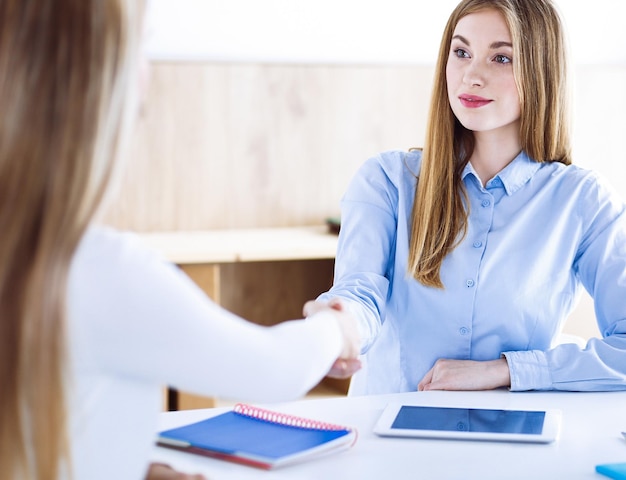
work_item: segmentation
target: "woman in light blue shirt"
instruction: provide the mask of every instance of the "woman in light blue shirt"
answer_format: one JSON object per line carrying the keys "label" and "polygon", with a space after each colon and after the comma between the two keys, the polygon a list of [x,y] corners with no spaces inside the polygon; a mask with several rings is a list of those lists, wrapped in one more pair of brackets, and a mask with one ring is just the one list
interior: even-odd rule
{"label": "woman in light blue shirt", "polygon": [[[351,395],[435,389],[474,390],[509,387],[513,390],[626,390],[626,205],[597,174],[571,165],[563,33],[559,17],[549,0],[465,0],[453,11],[443,36],[436,72],[424,150],[386,152],[364,163],[343,197],[334,287],[304,309],[309,312],[329,301],[336,308],[349,311],[358,319],[362,341],[362,369],[352,378]],[[601,339],[591,339],[583,349],[573,344],[557,344],[556,340],[583,287],[593,296]],[[349,375],[358,367],[346,362],[335,365],[335,376]]]}

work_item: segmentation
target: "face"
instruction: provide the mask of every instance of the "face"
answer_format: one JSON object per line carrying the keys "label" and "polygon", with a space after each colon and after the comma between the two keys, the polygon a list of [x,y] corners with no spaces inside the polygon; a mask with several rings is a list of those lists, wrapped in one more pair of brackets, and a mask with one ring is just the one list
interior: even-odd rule
{"label": "face", "polygon": [[449,100],[453,112],[461,124],[476,134],[490,132],[519,136],[520,101],[513,73],[513,52],[511,36],[504,18],[498,11],[490,9],[470,14],[462,18],[456,26],[451,43],[446,69],[446,76]]}

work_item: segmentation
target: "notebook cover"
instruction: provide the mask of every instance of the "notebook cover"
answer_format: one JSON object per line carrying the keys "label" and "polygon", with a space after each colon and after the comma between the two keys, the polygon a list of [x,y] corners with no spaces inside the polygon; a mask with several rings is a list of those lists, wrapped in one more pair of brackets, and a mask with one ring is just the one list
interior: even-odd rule
{"label": "notebook cover", "polygon": [[[160,433],[159,443],[168,447],[242,463],[263,468],[270,468],[280,461],[324,446],[343,437],[352,436],[351,430],[328,430],[290,426],[255,418],[230,411],[203,421],[166,431]],[[182,442],[178,445],[170,441]]]}

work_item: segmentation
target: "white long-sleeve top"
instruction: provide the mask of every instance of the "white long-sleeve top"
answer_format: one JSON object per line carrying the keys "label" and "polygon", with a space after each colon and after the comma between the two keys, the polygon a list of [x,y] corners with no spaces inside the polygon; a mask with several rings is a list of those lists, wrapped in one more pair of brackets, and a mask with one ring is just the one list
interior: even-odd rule
{"label": "white long-sleeve top", "polygon": [[70,368],[68,383],[72,464],[75,480],[141,479],[146,471],[149,453],[155,438],[158,413],[162,406],[163,387],[167,385],[189,392],[266,402],[293,399],[305,393],[323,377],[340,353],[342,342],[341,332],[334,317],[324,312],[308,319],[283,323],[273,327],[263,327],[246,321],[217,306],[181,271],[141,245],[136,236],[93,227],[83,239],[71,265],[68,293]]}

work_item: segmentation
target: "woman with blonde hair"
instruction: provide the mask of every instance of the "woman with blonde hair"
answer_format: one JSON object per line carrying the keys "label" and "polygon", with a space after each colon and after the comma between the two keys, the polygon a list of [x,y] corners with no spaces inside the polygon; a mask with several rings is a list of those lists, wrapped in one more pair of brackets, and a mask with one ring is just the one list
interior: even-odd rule
{"label": "woman with blonde hair", "polygon": [[1,0],[0,9],[0,225],[0,460],[2,479],[139,479],[146,473],[164,384],[201,394],[270,401],[291,399],[304,393],[322,378],[338,357],[357,356],[353,320],[337,311],[324,311],[312,321],[291,321],[269,328],[248,323],[216,306],[182,273],[142,247],[135,238],[93,225],[105,195],[136,112],[142,15],[141,2],[125,0]]}
{"label": "woman with blonde hair", "polygon": [[[508,387],[512,390],[626,390],[626,212],[624,204],[597,174],[571,165],[565,44],[560,16],[550,0],[464,0],[452,12],[442,37],[424,147],[422,151],[384,153],[367,161],[356,175],[342,201],[341,227],[333,288],[306,307],[309,313],[326,304],[350,312],[358,321],[362,344],[363,369],[352,378],[351,394],[382,393],[417,390],[476,390]],[[585,346],[558,343],[559,334],[583,287],[593,296],[602,339],[591,338]],[[338,372],[350,374],[349,364]]]}

